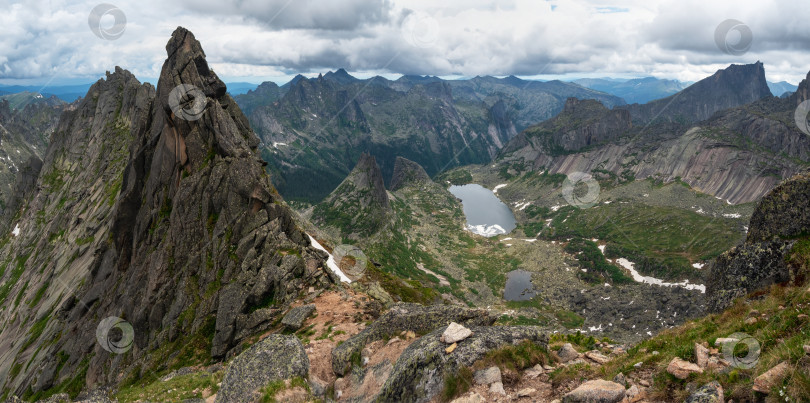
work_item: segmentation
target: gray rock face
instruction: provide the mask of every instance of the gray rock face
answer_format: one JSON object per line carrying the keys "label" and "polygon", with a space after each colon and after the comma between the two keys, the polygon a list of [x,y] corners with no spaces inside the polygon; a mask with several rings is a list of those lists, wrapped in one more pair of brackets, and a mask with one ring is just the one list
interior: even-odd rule
{"label": "gray rock face", "polygon": [[747,238],[748,243],[792,239],[810,233],[810,171],[804,173],[796,175],[771,191],[760,201],[751,218],[750,226]]}
{"label": "gray rock face", "polygon": [[284,317],[281,323],[289,329],[292,330],[296,330],[300,329],[303,325],[304,321],[314,312],[316,308],[314,304],[307,305],[301,306],[291,309]]}
{"label": "gray rock face", "polygon": [[[770,98],[761,64],[742,66],[731,66],[667,99],[661,104],[654,102],[609,110],[597,103],[578,101],[553,118],[525,130],[506,145],[497,162],[496,170],[520,162],[531,162],[530,170],[566,174],[577,172],[611,171],[614,175],[595,175],[600,179],[618,181],[653,177],[671,181],[678,177],[696,190],[719,197],[735,204],[756,201],[785,178],[807,168],[799,160],[807,161],[810,157],[810,137],[802,133],[792,122],[798,100]],[[627,114],[629,109],[634,124],[630,125],[629,118],[620,116],[620,112]],[[655,122],[641,124],[656,116]]]}
{"label": "gray rock face", "polygon": [[457,348],[450,354],[445,352],[446,345],[439,340],[445,328],[440,328],[422,337],[410,345],[402,354],[394,366],[391,374],[384,384],[380,393],[374,400],[378,402],[427,402],[438,394],[443,387],[444,375],[455,374],[462,366],[470,366],[491,350],[526,340],[545,346],[548,340],[547,335],[538,327],[524,326],[511,327],[503,326],[494,326],[488,327],[472,326],[473,335],[458,344]]}
{"label": "gray rock face", "polygon": [[[268,328],[280,312],[297,298],[301,289],[331,285],[324,254],[311,246],[305,233],[295,224],[294,215],[274,189],[257,153],[258,140],[219,78],[209,68],[202,48],[191,32],[178,27],[166,47],[167,56],[156,88],[139,82],[132,74],[119,68],[95,84],[75,109],[64,113],[52,137],[34,193],[25,203],[20,235],[0,247],[0,256],[16,259],[22,273],[9,285],[14,296],[28,283],[29,302],[37,290],[43,290],[42,298],[32,307],[21,303],[19,310],[0,312],[0,321],[7,323],[13,314],[30,315],[34,320],[7,325],[0,332],[0,389],[7,388],[19,395],[31,386],[33,391],[68,380],[85,364],[87,387],[117,382],[137,362],[162,362],[150,356],[158,349],[173,343],[180,347],[193,338],[207,342],[211,358],[223,358],[236,352],[241,341]],[[134,331],[125,359],[104,349],[107,344],[94,338],[101,317],[124,317]],[[14,378],[7,376],[17,354],[31,355],[42,346],[41,353]],[[45,325],[40,336],[29,343],[10,343],[27,333],[38,320]],[[56,368],[59,351],[70,357],[57,374],[48,369]],[[173,96],[190,88],[197,88],[183,96]],[[36,254],[27,249],[36,244]]]}
{"label": "gray rock face", "polygon": [[361,352],[365,345],[389,335],[399,334],[403,331],[412,331],[419,334],[427,333],[439,328],[443,331],[452,321],[468,326],[483,326],[493,324],[497,318],[484,310],[442,305],[426,306],[409,303],[401,303],[395,305],[369,326],[359,333],[346,340],[332,351],[332,367],[334,372],[343,377],[349,370],[352,356]]}
{"label": "gray rock face", "polygon": [[229,366],[222,383],[216,399],[216,403],[245,403],[253,401],[255,392],[273,381],[290,379],[296,377],[308,378],[309,361],[302,343],[294,336],[273,334],[252,346],[233,360]]}
{"label": "gray rock face", "polygon": [[729,306],[734,299],[776,283],[794,282],[806,276],[806,273],[798,273],[795,268],[790,267],[785,258],[789,255],[794,243],[793,239],[801,235],[810,233],[810,174],[804,173],[795,176],[775,188],[764,197],[755,210],[752,217],[748,237],[745,243],[722,254],[710,265],[707,286],[708,308],[712,311],[720,311]]}
{"label": "gray rock face", "polygon": [[420,164],[402,157],[398,156],[395,161],[393,174],[390,183],[390,189],[394,191],[398,190],[407,185],[416,185],[430,180],[430,178]]}

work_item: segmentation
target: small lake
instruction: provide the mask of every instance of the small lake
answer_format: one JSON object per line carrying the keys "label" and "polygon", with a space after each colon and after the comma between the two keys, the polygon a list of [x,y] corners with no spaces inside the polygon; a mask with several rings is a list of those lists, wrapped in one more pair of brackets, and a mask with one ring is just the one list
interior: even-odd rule
{"label": "small lake", "polygon": [[508,301],[523,301],[532,299],[537,294],[531,281],[531,272],[520,270],[515,270],[507,273],[507,279],[504,291],[504,299]]}
{"label": "small lake", "polygon": [[516,226],[516,220],[511,210],[491,190],[476,184],[468,184],[460,186],[450,186],[449,191],[462,201],[463,209],[467,222],[467,230],[486,237],[510,233]]}

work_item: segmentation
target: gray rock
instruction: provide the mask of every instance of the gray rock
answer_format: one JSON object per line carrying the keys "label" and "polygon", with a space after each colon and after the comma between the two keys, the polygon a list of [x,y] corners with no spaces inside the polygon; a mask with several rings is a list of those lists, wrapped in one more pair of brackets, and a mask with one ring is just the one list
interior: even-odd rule
{"label": "gray rock", "polygon": [[616,403],[621,401],[625,396],[625,387],[617,383],[603,380],[592,380],[584,383],[564,396],[562,402],[565,403]]}
{"label": "gray rock", "polygon": [[281,323],[286,327],[291,330],[296,330],[300,329],[303,325],[304,321],[316,310],[316,306],[312,304],[292,308],[284,317]]}
{"label": "gray rock", "polygon": [[627,385],[627,383],[626,378],[624,374],[620,372],[614,376],[613,381],[615,383],[621,384],[621,385],[626,387]]}
{"label": "gray rock", "polygon": [[566,342],[560,349],[557,353],[558,357],[560,358],[561,362],[565,363],[575,359],[579,357],[579,353],[573,348],[572,344]]}
{"label": "gray rock", "polygon": [[474,376],[474,380],[476,384],[485,385],[489,385],[496,382],[501,382],[501,372],[498,366],[494,366],[489,368],[481,370],[475,372]]}
{"label": "gray rock", "polygon": [[716,381],[714,381],[699,388],[686,399],[685,403],[724,403],[724,394],[722,386]]}
{"label": "gray rock", "polygon": [[490,385],[489,392],[491,393],[505,396],[506,394],[504,387],[502,382],[495,382]]}
{"label": "gray rock", "polygon": [[460,344],[452,354],[445,354],[446,345],[440,339],[443,329],[437,329],[412,343],[402,354],[394,366],[391,374],[374,400],[378,402],[425,402],[431,400],[442,390],[444,378],[447,374],[455,374],[462,367],[469,367],[489,352],[504,346],[516,344],[526,339],[543,346],[547,345],[548,337],[541,328],[530,326],[500,326],[486,327],[472,326],[473,335]]}
{"label": "gray rock", "polygon": [[295,336],[273,334],[260,341],[238,356],[229,365],[216,399],[216,403],[247,402],[252,401],[254,392],[276,380],[287,380],[298,376],[306,379],[309,371],[309,360],[302,344]]}
{"label": "gray rock", "polygon": [[367,344],[391,335],[399,334],[403,331],[412,331],[419,334],[428,333],[438,328],[442,328],[453,322],[468,325],[491,325],[498,318],[484,310],[442,305],[426,306],[408,303],[401,303],[395,305],[378,319],[358,334],[353,336],[332,350],[332,367],[334,372],[341,376],[345,375],[350,368],[352,356],[360,353]]}

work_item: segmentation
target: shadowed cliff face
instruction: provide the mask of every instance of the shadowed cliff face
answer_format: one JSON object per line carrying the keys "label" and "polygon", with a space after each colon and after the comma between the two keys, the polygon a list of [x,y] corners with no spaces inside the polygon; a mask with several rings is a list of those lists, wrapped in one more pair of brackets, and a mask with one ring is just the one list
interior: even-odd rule
{"label": "shadowed cliff face", "polygon": [[[0,294],[6,308],[0,315],[0,373],[1,385],[20,395],[30,385],[35,392],[73,380],[91,386],[117,382],[135,369],[139,375],[180,363],[181,357],[223,358],[244,339],[268,327],[282,307],[295,299],[304,286],[330,284],[333,280],[323,268],[324,254],[312,248],[306,235],[294,223],[292,213],[276,193],[255,151],[258,141],[221,81],[208,67],[200,44],[189,31],[178,27],[166,48],[168,55],[156,88],[139,82],[129,72],[119,69],[94,85],[77,109],[63,116],[49,148],[34,195],[21,210],[20,235],[6,237],[2,244],[3,265],[8,265]],[[101,319],[116,316],[132,326],[131,344],[115,355],[96,335]],[[15,378],[8,375],[13,365],[27,363]],[[8,303],[18,295],[19,305]]]}

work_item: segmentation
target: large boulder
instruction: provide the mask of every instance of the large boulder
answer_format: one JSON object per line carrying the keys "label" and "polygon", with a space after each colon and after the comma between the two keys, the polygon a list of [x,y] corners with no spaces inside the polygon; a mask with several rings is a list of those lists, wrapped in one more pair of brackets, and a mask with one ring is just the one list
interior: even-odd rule
{"label": "large boulder", "polygon": [[745,296],[749,293],[778,283],[799,282],[807,273],[801,273],[787,262],[796,239],[810,233],[810,173],[806,172],[791,178],[769,192],[760,202],[752,215],[748,236],[745,243],[726,252],[720,256],[711,264],[707,281],[707,308],[711,311],[718,312],[730,306],[734,299]]}
{"label": "large boulder", "polygon": [[375,400],[379,402],[426,402],[431,400],[442,390],[445,376],[457,373],[460,368],[471,366],[489,352],[507,345],[514,345],[526,340],[545,346],[547,345],[548,337],[540,328],[531,326],[495,326],[489,327],[471,326],[472,336],[458,343],[458,347],[450,354],[445,352],[446,345],[440,340],[445,328],[440,328],[420,338],[404,350]]}
{"label": "large boulder", "polygon": [[493,324],[497,317],[484,310],[442,305],[428,306],[409,303],[401,303],[396,305],[365,329],[338,346],[332,352],[332,367],[334,372],[341,376],[345,375],[351,367],[351,359],[353,355],[359,354],[367,344],[391,335],[399,334],[403,331],[410,331],[420,334],[428,333],[440,327],[444,329],[449,323],[454,322],[468,326],[483,326]]}
{"label": "large boulder", "polygon": [[750,226],[747,237],[747,242],[760,242],[776,240],[791,239],[807,234],[810,227],[810,190],[810,171],[794,176],[774,189],[762,198],[752,215],[750,222]]}
{"label": "large boulder", "polygon": [[255,398],[254,394],[272,381],[290,379],[296,377],[307,378],[309,370],[309,359],[302,344],[295,336],[274,334],[263,339],[235,358],[229,366],[217,395],[216,403],[250,402]]}
{"label": "large boulder", "polygon": [[582,384],[578,387],[563,397],[563,403],[616,403],[622,401],[625,396],[625,387],[617,383],[604,380],[592,380]]}
{"label": "large boulder", "polygon": [[287,328],[291,330],[296,330],[300,329],[303,325],[304,321],[316,310],[316,306],[313,304],[305,305],[293,308],[284,316],[281,323]]}

